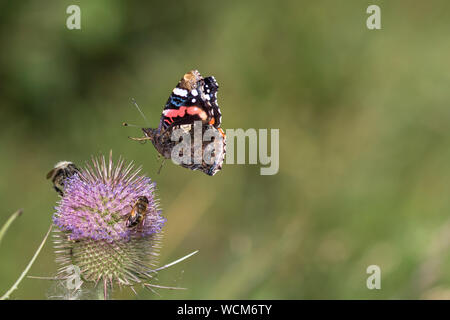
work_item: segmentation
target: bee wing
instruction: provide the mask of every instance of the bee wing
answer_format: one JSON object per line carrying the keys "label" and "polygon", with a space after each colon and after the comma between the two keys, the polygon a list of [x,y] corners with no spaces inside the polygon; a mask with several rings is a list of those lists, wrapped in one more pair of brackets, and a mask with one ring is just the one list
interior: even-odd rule
{"label": "bee wing", "polygon": [[131,215],[131,213],[127,213],[129,214],[123,215],[120,216],[120,220],[127,220]]}
{"label": "bee wing", "polygon": [[56,169],[54,168],[49,172],[47,173],[46,178],[46,179],[50,179],[53,175]]}
{"label": "bee wing", "polygon": [[123,220],[127,220],[136,215],[136,208],[135,206],[131,206],[131,211],[127,214],[123,216],[122,217]]}

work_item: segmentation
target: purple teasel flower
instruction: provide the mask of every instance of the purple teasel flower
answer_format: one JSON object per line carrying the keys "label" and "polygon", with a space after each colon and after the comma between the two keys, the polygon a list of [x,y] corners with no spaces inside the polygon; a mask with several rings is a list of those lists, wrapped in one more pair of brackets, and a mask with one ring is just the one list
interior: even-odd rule
{"label": "purple teasel flower", "polygon": [[[169,288],[148,283],[155,276],[157,271],[163,269],[183,260],[197,252],[195,252],[163,267],[156,268],[162,234],[162,228],[166,220],[161,214],[155,194],[155,183],[149,178],[140,174],[141,168],[135,169],[132,161],[126,166],[123,159],[119,158],[117,165],[113,164],[111,151],[108,164],[104,156],[92,159],[92,166],[88,164],[77,172],[64,180],[64,189],[53,216],[53,223],[58,229],[53,237],[57,256],[56,261],[59,265],[57,279],[67,279],[70,273],[76,269],[82,282],[103,283],[104,298],[108,298],[108,289],[112,289],[114,285],[130,287],[135,292],[134,285],[141,285],[153,291],[150,287]],[[134,223],[129,223],[131,210],[141,218]],[[145,197],[148,202],[137,211],[137,200]]]}

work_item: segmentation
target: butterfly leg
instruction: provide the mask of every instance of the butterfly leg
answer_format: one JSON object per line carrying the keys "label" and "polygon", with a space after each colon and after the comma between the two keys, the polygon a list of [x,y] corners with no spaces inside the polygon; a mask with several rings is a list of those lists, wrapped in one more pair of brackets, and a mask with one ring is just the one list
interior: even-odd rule
{"label": "butterfly leg", "polygon": [[151,140],[151,138],[149,137],[143,137],[139,138],[133,137],[127,137],[130,139],[135,141],[139,141],[141,143],[145,143],[148,141],[146,140]]}
{"label": "butterfly leg", "polygon": [[158,174],[160,174],[161,171],[166,159],[164,157],[161,163],[161,165],[157,173]]}

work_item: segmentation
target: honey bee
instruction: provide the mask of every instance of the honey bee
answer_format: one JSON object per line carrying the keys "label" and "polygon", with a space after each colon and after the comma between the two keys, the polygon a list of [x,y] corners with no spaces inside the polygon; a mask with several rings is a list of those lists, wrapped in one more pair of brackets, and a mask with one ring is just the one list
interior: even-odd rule
{"label": "honey bee", "polygon": [[74,175],[79,173],[79,169],[71,162],[67,161],[62,161],[57,163],[51,171],[47,174],[46,178],[51,180],[53,184],[55,190],[62,196],[64,196],[64,184],[66,179]]}
{"label": "honey bee", "polygon": [[127,219],[126,223],[126,227],[129,228],[133,228],[137,226],[138,230],[142,229],[147,212],[149,202],[147,197],[143,196],[140,196],[132,207],[131,212],[127,215],[124,217]]}

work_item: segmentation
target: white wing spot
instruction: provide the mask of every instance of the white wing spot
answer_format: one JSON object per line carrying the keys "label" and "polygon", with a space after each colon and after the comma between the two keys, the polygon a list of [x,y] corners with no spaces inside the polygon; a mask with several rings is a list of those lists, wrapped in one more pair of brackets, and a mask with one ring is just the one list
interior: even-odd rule
{"label": "white wing spot", "polygon": [[174,88],[173,91],[174,94],[184,97],[186,97],[188,92],[187,90],[179,88]]}
{"label": "white wing spot", "polygon": [[191,92],[193,96],[197,96],[198,94],[197,90],[195,89],[194,88]]}
{"label": "white wing spot", "polygon": [[196,102],[196,99],[193,99],[191,100],[193,104],[194,103]]}

